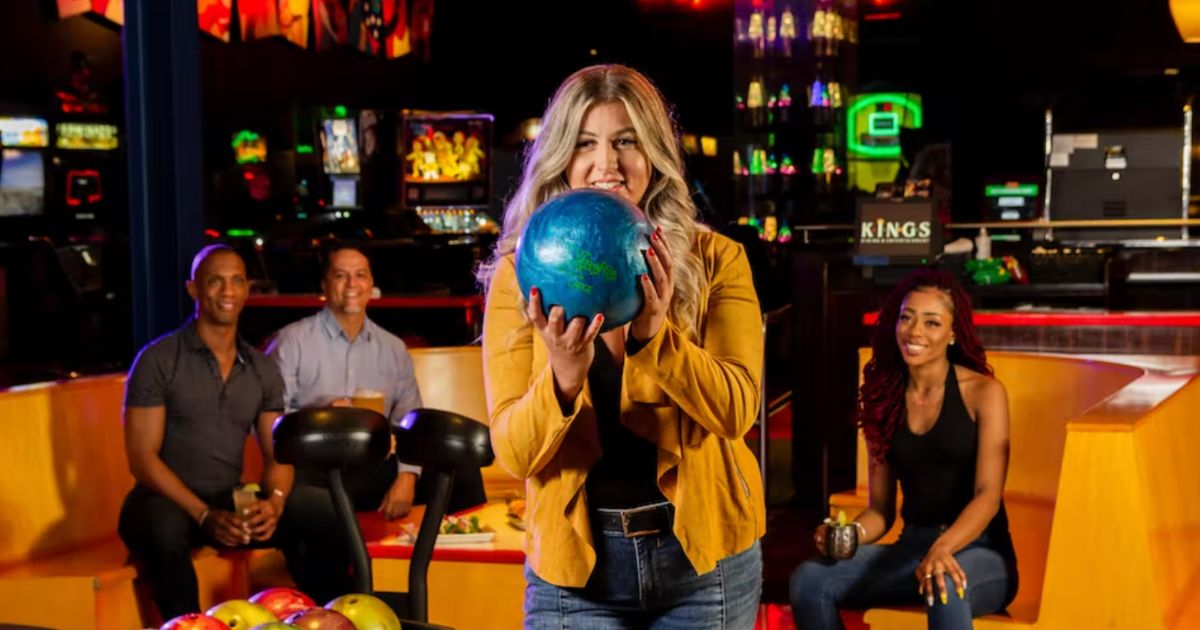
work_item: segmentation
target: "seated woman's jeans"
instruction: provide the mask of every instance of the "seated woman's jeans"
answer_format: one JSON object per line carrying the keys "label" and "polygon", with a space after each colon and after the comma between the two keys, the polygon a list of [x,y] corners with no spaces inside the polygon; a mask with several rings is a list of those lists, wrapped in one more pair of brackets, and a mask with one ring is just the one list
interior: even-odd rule
{"label": "seated woman's jeans", "polygon": [[973,628],[972,618],[1002,611],[1010,602],[1017,589],[1016,560],[1002,551],[1006,547],[985,534],[954,555],[967,578],[966,599],[960,599],[950,575],[945,578],[949,602],[943,605],[935,593],[934,605],[929,607],[914,573],[933,543],[943,530],[935,527],[906,526],[897,542],[889,545],[868,545],[860,547],[852,559],[833,561],[825,558],[807,561],[795,570],[790,580],[790,603],[798,630],[839,630],[843,628],[838,609],[861,609],[890,606],[920,606],[927,609],[929,630],[959,630]]}
{"label": "seated woman's jeans", "polygon": [[526,566],[525,629],[530,630],[558,630],[569,627],[575,630],[596,630],[650,628],[662,630],[753,630],[762,587],[762,556],[759,542],[745,551],[721,560],[713,571],[698,576],[671,532],[627,538],[620,533],[595,531],[597,547],[597,565],[585,588],[562,588],[544,581]]}

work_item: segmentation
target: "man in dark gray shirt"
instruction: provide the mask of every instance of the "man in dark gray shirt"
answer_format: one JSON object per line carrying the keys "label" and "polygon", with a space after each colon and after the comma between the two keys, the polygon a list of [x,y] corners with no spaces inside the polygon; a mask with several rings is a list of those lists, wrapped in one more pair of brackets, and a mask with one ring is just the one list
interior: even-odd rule
{"label": "man in dark gray shirt", "polygon": [[[187,290],[196,303],[195,314],[183,327],[148,344],[137,356],[127,381],[125,407],[125,440],[130,469],[138,483],[123,502],[118,532],[141,566],[141,572],[164,619],[199,610],[197,583],[189,552],[202,545],[281,547],[287,557],[289,569],[303,591],[321,602],[343,593],[349,585],[344,555],[329,548],[338,548],[338,529],[333,518],[312,518],[330,513],[311,504],[329,502],[327,497],[300,492],[293,496],[293,469],[274,460],[271,433],[273,422],[284,408],[284,385],[276,365],[237,336],[237,321],[249,291],[243,259],[227,245],[212,245],[200,251],[194,259]],[[259,497],[240,514],[234,514],[232,490],[241,480],[244,443],[252,427],[257,433],[264,466]]]}

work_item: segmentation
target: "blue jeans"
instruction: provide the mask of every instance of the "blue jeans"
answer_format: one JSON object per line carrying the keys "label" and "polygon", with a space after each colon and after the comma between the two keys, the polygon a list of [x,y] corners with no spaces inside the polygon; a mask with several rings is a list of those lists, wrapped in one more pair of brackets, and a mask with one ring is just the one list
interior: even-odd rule
{"label": "blue jeans", "polygon": [[837,561],[825,559],[809,560],[796,569],[790,579],[790,603],[798,630],[839,630],[843,628],[838,609],[861,609],[891,606],[921,606],[927,608],[929,630],[959,630],[973,628],[973,617],[1000,612],[1009,604],[1017,589],[1016,561],[1001,551],[1006,548],[1004,541],[991,541],[987,533],[954,555],[967,577],[966,598],[960,600],[951,577],[945,576],[949,602],[944,606],[936,596],[934,606],[928,607],[915,575],[918,566],[942,530],[935,527],[906,526],[895,544],[862,546],[852,559]]}
{"label": "blue jeans", "polygon": [[762,560],[760,544],[756,542],[747,550],[721,560],[713,571],[698,576],[672,532],[626,538],[621,532],[602,532],[593,528],[598,563],[584,588],[564,588],[545,582],[526,565],[525,629],[530,630],[599,630],[634,628],[705,630],[753,630],[762,587]]}

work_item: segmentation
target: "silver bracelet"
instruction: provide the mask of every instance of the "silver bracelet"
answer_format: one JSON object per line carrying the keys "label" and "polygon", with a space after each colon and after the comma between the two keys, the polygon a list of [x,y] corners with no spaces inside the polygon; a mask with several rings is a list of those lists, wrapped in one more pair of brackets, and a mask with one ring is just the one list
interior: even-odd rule
{"label": "silver bracelet", "polygon": [[859,533],[859,537],[860,541],[864,540],[867,536],[864,526],[859,521],[854,521],[854,525],[855,525]]}
{"label": "silver bracelet", "polygon": [[202,513],[198,520],[198,525],[202,528],[206,519],[210,513],[210,509],[206,507]]}

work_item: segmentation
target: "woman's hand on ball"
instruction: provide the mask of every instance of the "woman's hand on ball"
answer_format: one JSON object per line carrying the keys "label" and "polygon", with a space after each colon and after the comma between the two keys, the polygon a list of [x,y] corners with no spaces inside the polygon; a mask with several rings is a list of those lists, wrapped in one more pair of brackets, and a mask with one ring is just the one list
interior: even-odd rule
{"label": "woman's hand on ball", "polygon": [[548,319],[544,313],[540,289],[532,287],[527,308],[527,316],[542,336],[546,345],[560,403],[565,409],[569,408],[582,389],[595,353],[593,342],[599,333],[604,321],[602,313],[594,316],[590,324],[582,317],[576,317],[565,323],[565,312],[561,306],[553,306],[550,310]]}
{"label": "woman's hand on ball", "polygon": [[649,273],[643,275],[640,279],[644,297],[644,304],[641,311],[631,323],[630,334],[635,341],[642,343],[647,342],[657,334],[666,319],[673,295],[674,287],[673,256],[663,236],[661,228],[657,228],[649,238],[651,247],[646,253],[646,257]]}

